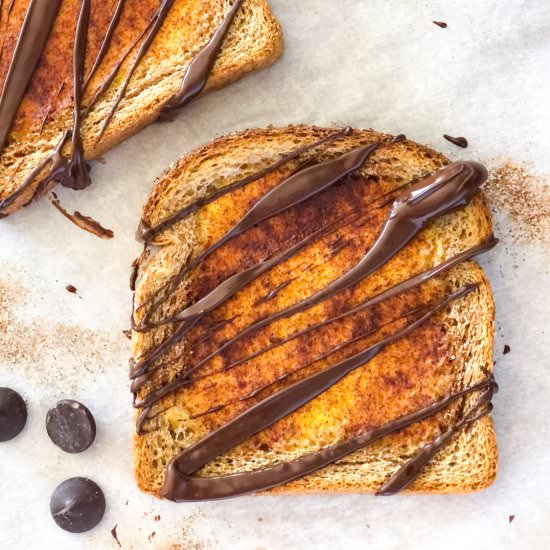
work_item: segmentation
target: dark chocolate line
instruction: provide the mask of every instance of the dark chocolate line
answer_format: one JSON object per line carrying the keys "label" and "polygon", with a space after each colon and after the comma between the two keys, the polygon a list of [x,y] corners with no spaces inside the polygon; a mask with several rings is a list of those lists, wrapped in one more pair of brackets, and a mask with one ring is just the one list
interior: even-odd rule
{"label": "dark chocolate line", "polygon": [[263,490],[282,485],[305,476],[342,459],[393,433],[413,424],[424,420],[442,411],[459,399],[472,393],[484,390],[492,384],[492,378],[452,393],[412,413],[402,416],[379,427],[370,430],[356,437],[305,455],[293,460],[256,470],[216,477],[200,477],[190,475],[180,470],[176,462],[170,463],[162,492],[163,497],[177,502],[221,499]]}
{"label": "dark chocolate line", "polygon": [[97,70],[104,58],[108,50],[116,27],[120,18],[124,4],[124,0],[117,0],[117,4],[103,40],[97,55],[89,72],[83,83],[83,89],[85,89]]}
{"label": "dark chocolate line", "polygon": [[[183,376],[178,378],[179,385],[171,390],[189,385],[205,377],[235,368],[269,351],[320,328],[365,310],[393,297],[412,289],[424,283],[430,279],[465,261],[490,250],[497,244],[498,240],[491,236],[486,242],[469,249],[441,263],[434,267],[395,285],[349,310],[339,315],[311,325],[305,329],[301,330],[250,355],[225,366],[221,370],[202,376],[190,378],[191,374],[203,366],[214,357],[242,338],[245,332],[242,332],[232,338],[202,360],[194,367],[192,372],[186,371]],[[244,330],[248,335],[248,328]]]}
{"label": "dark chocolate line", "polygon": [[207,44],[194,58],[190,63],[186,71],[179,91],[165,103],[159,116],[161,120],[171,119],[175,111],[182,108],[200,95],[206,85],[207,81],[231,24],[242,4],[244,0],[235,0],[220,24]]}
{"label": "dark chocolate line", "polygon": [[165,20],[175,0],[163,0],[155,16],[153,24],[146,35],[143,43],[140,47],[125,79],[109,111],[106,116],[97,136],[96,142],[100,141],[114,115],[117,108],[123,99],[131,79],[138,65],[151,45]]}
{"label": "dark chocolate line", "polygon": [[[336,344],[329,349],[310,358],[307,362],[295,369],[287,371],[273,381],[256,388],[251,392],[243,397],[236,398],[215,407],[216,412],[236,402],[243,402],[253,398],[270,387],[285,380],[290,377],[319,362],[327,359],[331,356],[358,342],[367,338],[393,324],[426,310],[426,305],[422,306],[418,306],[406,312],[379,325],[373,327],[364,332],[355,335],[349,339]],[[193,414],[189,417],[195,419],[214,412],[210,409],[205,411]],[[218,372],[224,372],[234,367],[227,367]],[[139,406],[138,402],[135,406]]]}
{"label": "dark chocolate line", "polygon": [[[315,165],[298,172],[285,179],[256,202],[233,228],[195,258],[183,266],[177,275],[170,280],[168,288],[172,289],[183,280],[184,276],[225,243],[261,222],[305,201],[336,183],[349,174],[359,169],[379,145],[377,143],[355,149],[332,160]],[[201,309],[202,305],[199,301],[171,318],[170,321],[185,321],[191,318]],[[141,328],[148,328],[148,321],[161,304],[165,302],[169,293],[164,297],[151,306],[141,324]],[[209,296],[209,301],[220,301],[213,291]],[[226,292],[232,289],[225,287]]]}
{"label": "dark chocolate line", "polygon": [[467,413],[445,431],[438,436],[430,443],[422,447],[410,460],[406,461],[382,487],[377,493],[377,495],[387,496],[396,494],[409,486],[419,475],[436,454],[446,446],[460,430],[490,413],[492,410],[491,400],[495,391],[496,384],[490,384],[474,405]]}
{"label": "dark chocolate line", "polygon": [[[431,221],[437,217],[455,210],[467,204],[488,176],[484,167],[474,162],[452,163],[414,184],[394,201],[389,217],[374,245],[354,268],[312,296],[279,312],[270,318],[269,322],[280,318],[289,316],[309,308],[331,296],[359,282],[386,263],[403,248]],[[247,215],[235,229],[240,229],[242,223],[243,231],[267,217],[283,210],[276,201],[260,201],[265,208],[257,215]],[[201,310],[202,305],[200,301],[172,317],[177,321],[185,321]],[[207,296],[208,300],[220,304],[226,299],[228,288],[220,286]],[[233,234],[233,229],[205,252],[215,249],[228,240],[227,236]],[[292,193],[300,192],[299,185],[290,177],[286,182],[296,183]],[[281,193],[287,189],[275,188],[267,197],[279,189]],[[370,147],[362,149],[370,154]],[[356,163],[348,173],[356,169]],[[335,177],[330,183],[338,181]],[[268,209],[274,205],[273,211]],[[201,254],[197,259],[203,259]]]}
{"label": "dark chocolate line", "polygon": [[90,185],[89,169],[85,162],[81,134],[81,118],[80,107],[83,90],[82,83],[87,42],[87,35],[90,17],[90,0],[83,0],[77,22],[75,33],[75,42],[73,52],[73,122],[71,134],[71,155],[63,172],[55,178],[64,186],[77,190],[83,189]]}
{"label": "dark chocolate line", "polygon": [[413,424],[424,420],[442,411],[459,399],[475,392],[482,391],[492,383],[492,378],[448,395],[412,413],[402,416],[379,427],[370,430],[356,437],[305,455],[293,460],[256,470],[217,477],[204,477],[192,476],[180,471],[177,464],[171,463],[167,472],[167,476],[161,495],[176,502],[221,499],[264,490],[284,484],[305,476],[342,459],[393,433]]}
{"label": "dark chocolate line", "polygon": [[[62,0],[31,0],[23,23],[6,77],[0,100],[0,152],[3,150],[14,120],[17,111],[44,49]],[[9,6],[8,15],[11,10],[12,5]]]}
{"label": "dark chocolate line", "polygon": [[[314,241],[321,236],[332,229],[332,226],[328,226],[319,229],[313,233],[305,237],[300,241],[289,249],[283,250],[270,259],[259,263],[254,266],[227,279],[219,286],[232,287],[229,289],[235,293],[240,289],[244,287],[260,275],[273,267],[289,258],[298,251]],[[140,377],[147,372],[152,373],[148,369],[149,366],[182,338],[191,326],[191,322],[195,323],[199,321],[206,312],[206,304],[210,310],[216,307],[215,302],[206,302],[201,302],[201,306],[204,305],[204,311],[191,318],[180,324],[172,336],[167,340],[158,346],[150,356],[131,366],[130,375],[131,378]],[[133,391],[139,389],[140,385],[132,385]],[[141,331],[144,330],[134,325],[133,330]],[[341,216],[335,223],[343,220]],[[345,215],[350,216],[354,213],[350,212]],[[211,294],[205,296],[206,300]]]}
{"label": "dark chocolate line", "polygon": [[[283,318],[287,318],[312,307],[333,295],[360,282],[390,260],[414,238],[427,223],[440,216],[453,211],[465,205],[471,200],[487,177],[486,169],[476,162],[452,163],[414,184],[394,201],[389,217],[374,245],[352,269],[317,293],[249,326],[243,333],[248,334]],[[205,297],[172,318],[182,322],[174,334],[151,355],[154,359],[148,358],[134,366],[131,372],[131,376],[141,376],[149,364],[161,355],[183,336],[188,330],[187,322],[194,322],[213,304],[217,307],[232,295],[233,288],[225,281]],[[194,368],[187,371],[186,376],[194,372]]]}
{"label": "dark chocolate line", "polygon": [[310,376],[264,399],[183,452],[175,460],[178,464],[178,471],[191,475],[206,464],[255,434],[297,410],[333,386],[353,371],[369,362],[389,345],[405,337],[421,326],[436,313],[453,301],[465,296],[477,288],[477,284],[464,287],[440,300],[434,305],[426,309],[421,317],[359,353],[320,372]]}
{"label": "dark chocolate line", "polygon": [[141,219],[137,232],[137,238],[146,242],[150,242],[161,233],[169,229],[178,223],[182,221],[192,213],[216,200],[221,197],[237,189],[244,187],[249,184],[262,178],[302,155],[320,146],[334,141],[342,137],[350,135],[353,131],[351,128],[347,127],[341,130],[331,133],[320,139],[304,146],[299,147],[293,151],[282,156],[282,158],[265,168],[243,179],[227,185],[200,199],[191,203],[163,220],[154,226],[150,227]]}
{"label": "dark chocolate line", "polygon": [[[477,286],[464,287],[441,300],[417,320],[387,338],[356,355],[320,373],[311,376],[267,398],[179,454],[168,465],[165,483],[161,493],[163,497],[173,500],[187,500],[189,496],[188,491],[199,478],[189,478],[197,471],[209,462],[250,437],[300,408],[337,383],[352,371],[368,362],[388,345],[408,335],[430,318],[447,304],[468,294]],[[261,485],[250,490],[241,484],[231,486],[230,496],[253,490],[261,490],[290,480],[285,477],[281,480],[280,475],[271,477],[274,468],[267,468],[238,475],[241,482],[254,479],[261,479]],[[305,474],[302,467],[293,473],[298,477],[315,470],[337,459],[330,455],[330,460],[326,463],[327,456],[321,451],[296,460],[302,466],[304,459],[316,457]],[[224,486],[221,478],[213,478],[217,481],[210,488],[221,490]],[[284,473],[290,473],[292,462],[274,467],[283,468]],[[202,498],[221,498],[207,492]],[[327,449],[343,449],[338,445]],[[222,479],[237,479],[233,475]],[[348,440],[346,448],[351,446]],[[431,407],[429,413],[434,414]]]}
{"label": "dark chocolate line", "polygon": [[90,99],[89,104],[84,110],[83,117],[87,116],[95,105],[100,97],[107,91],[126,60],[136,46],[150,30],[155,20],[154,16],[143,30],[134,40],[119,61],[115,65],[105,80],[95,93],[91,100]]}

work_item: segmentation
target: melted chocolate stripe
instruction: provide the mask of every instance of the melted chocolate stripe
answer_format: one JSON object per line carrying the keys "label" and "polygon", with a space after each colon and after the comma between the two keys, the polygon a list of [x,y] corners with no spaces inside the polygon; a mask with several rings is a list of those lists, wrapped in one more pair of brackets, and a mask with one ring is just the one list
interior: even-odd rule
{"label": "melted chocolate stripe", "polygon": [[82,189],[88,186],[91,182],[87,165],[84,161],[84,155],[81,134],[81,118],[80,107],[82,95],[82,84],[90,14],[90,0],[83,0],[79,14],[75,32],[75,41],[73,53],[73,117],[71,157],[66,165],[66,169],[57,178],[62,185],[73,189]]}
{"label": "melted chocolate stripe", "polygon": [[[257,224],[302,202],[321,192],[336,183],[349,174],[359,169],[376,149],[379,144],[373,144],[355,149],[332,160],[309,167],[285,179],[255,203],[252,207],[237,224],[217,241],[192,260],[182,267],[178,274],[168,282],[171,290],[183,280],[184,276],[211,254],[229,240],[243,233]],[[169,319],[173,321],[185,321],[193,317],[193,311],[199,307],[194,304]],[[169,293],[153,305],[147,313],[142,323],[142,328],[147,328],[149,319],[161,304],[165,302]],[[229,287],[225,291],[232,291]],[[215,290],[211,295],[213,299]]]}
{"label": "melted chocolate stripe", "polygon": [[[271,321],[283,317],[287,317],[316,305],[330,296],[359,282],[386,263],[403,248],[431,221],[437,217],[455,210],[467,204],[488,176],[485,168],[474,162],[450,164],[412,186],[394,201],[389,217],[378,238],[372,247],[356,266],[312,296],[272,316]],[[262,220],[283,210],[284,206],[272,195],[273,200],[262,200],[255,204],[262,207],[258,213],[253,212],[254,207],[237,226],[206,251],[219,248],[236,229],[241,232]],[[209,300],[215,299],[220,303],[227,299],[228,289],[219,287],[209,294]],[[184,321],[192,317],[197,308],[193,304],[172,318],[178,321]],[[372,146],[354,152],[370,155]],[[276,187],[267,197],[278,190],[283,194],[288,186],[282,189]],[[301,189],[291,189],[292,196],[297,196]],[[356,169],[357,162],[347,173]],[[344,160],[345,155],[337,160]],[[331,183],[338,180],[334,178]],[[290,178],[286,182],[294,180]]]}
{"label": "melted chocolate stripe", "polygon": [[[322,290],[303,300],[247,327],[243,333],[249,334],[282,318],[286,318],[310,308],[339,292],[356,284],[377,270],[391,259],[415,237],[426,224],[435,218],[466,205],[477,192],[487,176],[485,168],[476,162],[450,164],[416,183],[395,200],[388,219],[374,245],[352,269],[328,285]],[[183,337],[189,327],[188,323],[198,321],[197,311],[203,306],[200,301],[172,318],[183,322],[174,334],[165,342],[148,358],[132,368],[131,375],[136,371],[143,373],[149,364]],[[206,296],[209,300],[219,305],[231,296],[232,289],[222,284]],[[194,368],[187,371],[186,376],[194,372]]]}
{"label": "melted chocolate stripe", "polygon": [[88,115],[99,99],[110,87],[122,66],[128,57],[137,45],[150,30],[155,20],[155,15],[148,24],[138,36],[134,40],[121,58],[115,65],[103,83],[98,89],[90,101],[88,106],[85,109],[83,114],[84,118]]}
{"label": "melted chocolate stripe", "polygon": [[[0,100],[0,153],[4,147],[15,116],[47,41],[62,0],[49,0],[45,1],[31,0],[18,39],[8,71]],[[8,13],[12,11],[10,6]]]}
{"label": "melted chocolate stripe", "polygon": [[116,27],[120,18],[124,4],[124,0],[117,0],[117,4],[103,40],[97,55],[91,68],[83,84],[84,90],[93,77],[104,58],[108,50]]}
{"label": "melted chocolate stripe", "polygon": [[[250,394],[232,400],[216,406],[215,410],[218,411],[236,402],[242,402],[255,397],[266,389],[290,377],[319,362],[327,359],[344,349],[381,331],[389,326],[414,315],[425,311],[427,306],[418,306],[404,313],[396,318],[393,318],[381,324],[368,329],[364,332],[358,333],[349,339],[336,344],[329,349],[310,358],[307,362],[295,369],[287,371],[276,379],[272,381],[254,389]],[[190,418],[193,419],[212,413],[212,408],[205,411],[193,414]],[[221,372],[229,369],[224,368]]]}
{"label": "melted chocolate stripe", "polygon": [[143,43],[140,47],[124,81],[98,133],[97,142],[101,139],[114,115],[117,108],[124,97],[128,86],[133,75],[139,63],[142,59],[151,45],[161,27],[175,0],[163,0],[154,18],[154,23],[146,35]]}
{"label": "melted chocolate stripe", "polygon": [[249,184],[262,178],[302,155],[320,146],[334,141],[342,137],[351,135],[353,131],[349,126],[339,131],[330,134],[316,141],[298,148],[293,151],[282,156],[282,158],[265,168],[243,179],[225,186],[202,198],[191,203],[163,220],[154,226],[150,227],[141,219],[137,232],[138,238],[148,243],[160,234],[182,221],[192,213],[209,204],[221,197],[237,189],[244,187]]}
{"label": "melted chocolate stripe", "polygon": [[442,299],[432,306],[418,319],[361,352],[325,370],[304,379],[268,397],[207,436],[196,444],[182,452],[171,464],[177,463],[178,472],[190,475],[215,458],[229,450],[253,435],[266,428],[300,408],[333,386],[357,368],[366,364],[389,345],[410,334],[448,304],[468,294],[477,288],[477,284],[464,287]]}
{"label": "melted chocolate stripe", "polygon": [[441,449],[449,443],[460,430],[490,413],[492,409],[491,400],[495,390],[495,384],[490,384],[471,409],[455,423],[444,432],[437,437],[430,443],[422,447],[416,455],[402,465],[392,477],[385,483],[377,494],[385,496],[394,495],[409,486],[420,474],[426,466]]}
{"label": "melted chocolate stripe", "polygon": [[[360,312],[417,286],[463,262],[490,250],[499,242],[493,236],[485,242],[453,257],[432,268],[406,280],[369,299],[348,311],[337,316],[312,325],[264,348],[250,355],[225,366],[220,370],[201,376],[189,378],[191,372],[185,372],[183,376],[176,379],[171,383],[169,391],[164,391],[160,398],[175,390],[192,384],[199,380],[237,367],[269,351],[307,334],[324,326]],[[197,369],[240,338],[240,334],[224,344],[217,350],[195,365]],[[136,402],[135,407],[146,407],[152,404],[146,397],[142,403]],[[255,397],[256,391],[248,397]],[[136,391],[140,386],[131,388]],[[264,386],[261,390],[266,389]]]}
{"label": "melted chocolate stripe", "polygon": [[[323,227],[306,237],[290,248],[282,251],[272,257],[230,277],[220,284],[217,288],[224,288],[233,295],[264,273],[293,256],[297,252],[327,232],[327,228]],[[130,373],[130,379],[150,371],[149,367],[155,360],[166,352],[176,343],[206,314],[212,311],[226,300],[218,302],[215,294],[211,293],[196,303],[195,312],[186,319],[182,321],[172,336],[156,348],[153,353],[132,366]],[[165,321],[148,325],[147,328],[133,325],[133,330],[137,332],[145,332],[151,328],[172,322],[170,319]]]}
{"label": "melted chocolate stripe", "polygon": [[[400,283],[363,302],[350,310],[337,316],[315,324],[284,339],[224,367],[223,371],[232,369],[273,349],[328,324],[360,312],[381,302],[418,286],[441,273],[465,261],[490,250],[499,242],[492,236],[488,241],[457,255],[434,267]],[[208,355],[193,367],[185,372],[172,383],[171,391],[192,383],[201,377],[188,378],[191,374],[199,369],[214,357],[245,336],[258,329],[256,324],[247,328],[224,343],[216,350]]]}
{"label": "melted chocolate stripe", "polygon": [[[363,333],[358,334],[349,340],[342,342],[330,349],[311,358],[306,364],[299,368],[288,372],[278,381],[307,367],[311,366],[315,363],[325,359],[344,348],[373,334],[381,330],[387,326],[395,323],[400,320],[426,309],[427,306],[419,306],[399,317],[379,325]],[[206,374],[202,377],[197,377],[190,379],[186,376],[178,377],[158,390],[148,395],[141,400],[137,400],[133,403],[136,408],[149,408],[164,397],[183,386],[185,386],[200,379],[208,378],[212,374],[221,373],[230,369],[226,367],[215,373]],[[266,386],[273,385],[271,383]],[[256,389],[253,393],[257,393]],[[260,388],[259,391],[264,388]]]}
{"label": "melted chocolate stripe", "polygon": [[186,501],[221,499],[267,489],[284,484],[312,473],[349,455],[369,445],[382,438],[408,426],[426,419],[444,410],[453,403],[469,394],[484,390],[492,384],[492,378],[447,395],[423,408],[368,431],[356,437],[287,462],[256,470],[218,477],[198,477],[188,473],[188,467],[182,467],[176,457],[168,466],[166,479],[161,493],[163,497],[177,502]]}
{"label": "melted chocolate stripe", "polygon": [[170,99],[166,102],[162,109],[160,116],[161,119],[170,119],[172,115],[173,111],[180,109],[197,97],[203,90],[206,85],[207,81],[231,24],[242,4],[244,0],[236,0],[224,17],[222,21],[207,44],[190,63],[185,73],[180,90]]}

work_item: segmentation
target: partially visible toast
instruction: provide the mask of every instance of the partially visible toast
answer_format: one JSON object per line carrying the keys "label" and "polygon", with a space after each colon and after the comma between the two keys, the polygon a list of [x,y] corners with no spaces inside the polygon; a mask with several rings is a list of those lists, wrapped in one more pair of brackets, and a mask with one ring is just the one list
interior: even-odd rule
{"label": "partially visible toast", "polygon": [[[477,195],[467,206],[434,220],[388,263],[357,285],[303,312],[275,322],[236,343],[201,366],[192,383],[168,395],[153,407],[144,434],[134,437],[135,476],[140,489],[159,496],[168,463],[180,453],[263,398],[368,346],[403,323],[403,316],[467,284],[479,284],[475,291],[447,306],[411,334],[394,343],[311,402],[206,465],[198,475],[217,476],[256,469],[292,459],[342,441],[422,407],[447,394],[485,379],[492,371],[494,306],[490,286],[481,268],[473,261],[464,262],[418,286],[367,310],[362,316],[347,318],[330,327],[279,345],[288,335],[349,309],[355,304],[407,278],[488,240],[492,233],[491,215],[482,193]],[[162,358],[161,366],[138,392],[138,400],[167,383],[255,321],[313,294],[331,280],[350,269],[374,242],[388,214],[388,208],[368,209],[377,198],[427,175],[449,162],[445,157],[409,140],[392,142],[389,136],[369,130],[358,130],[284,164],[263,177],[204,206],[156,236],[151,242],[158,247],[150,259],[142,263],[135,294],[134,321],[142,321],[155,296],[162,295],[167,284],[189,261],[217,241],[266,192],[301,167],[332,158],[357,147],[376,142],[381,144],[360,170],[360,177],[350,178],[232,238],[193,269],[159,309],[154,319],[166,318],[204,296],[227,277],[290,246],[300,236],[360,205],[361,219],[349,215],[344,224],[252,282],[202,320]],[[253,130],[222,137],[184,156],[158,179],[143,209],[143,223],[150,228],[202,197],[263,169],[297,148],[316,141],[336,130],[305,126]],[[437,414],[389,436],[317,472],[277,488],[275,492],[375,492],[410,457],[459,417],[474,397],[468,397]],[[491,484],[496,476],[497,449],[491,416],[485,416],[460,431],[406,490],[417,493],[458,493],[479,490]],[[163,325],[145,332],[133,331],[133,360],[140,361],[173,333],[174,325]],[[327,358],[308,364],[310,357],[320,357],[336,343],[361,338]]]}
{"label": "partially visible toast", "polygon": [[[156,120],[163,105],[178,92],[189,64],[211,38],[232,5],[229,0],[174,0],[151,44],[137,65],[123,97],[106,129],[101,129],[159,11],[166,0],[119,0],[111,2],[92,2],[88,29],[84,68],[84,92],[80,109],[82,117],[81,132],[85,159],[93,159],[150,123]],[[0,215],[10,213],[29,202],[36,193],[47,190],[38,184],[49,174],[47,165],[27,181],[31,173],[51,156],[63,135],[72,126],[74,102],[73,77],[73,53],[76,25],[82,4],[81,0],[63,0],[42,55],[18,109],[5,145],[0,152]],[[280,26],[272,14],[265,0],[244,0],[232,22],[203,91],[222,87],[253,71],[271,64],[282,54],[283,42]],[[30,0],[3,2],[0,8],[0,45],[3,51],[0,61],[0,86],[4,86],[9,66]],[[120,9],[108,48],[90,79],[88,79],[119,5]],[[28,183],[26,192],[15,200],[13,196],[24,183]],[[62,150],[65,157],[71,155],[71,144],[67,143]],[[98,92],[117,70],[112,81],[97,98]]]}

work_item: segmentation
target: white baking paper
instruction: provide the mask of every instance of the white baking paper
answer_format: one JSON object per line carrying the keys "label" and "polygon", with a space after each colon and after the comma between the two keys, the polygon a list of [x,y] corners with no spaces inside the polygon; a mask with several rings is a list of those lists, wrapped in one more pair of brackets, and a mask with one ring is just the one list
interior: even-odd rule
{"label": "white baking paper", "polygon": [[[130,309],[129,264],[141,249],[133,237],[141,206],[156,176],[185,152],[222,133],[251,127],[292,123],[347,124],[401,134],[439,150],[451,157],[478,159],[494,168],[505,158],[525,164],[537,174],[550,174],[550,105],[550,3],[538,0],[475,0],[421,2],[408,0],[269,0],[286,33],[286,53],[276,65],[195,102],[171,124],[153,125],[105,156],[105,164],[94,163],[92,187],[81,193],[58,189],[64,205],[94,216],[117,233],[114,240],[102,241],[75,228],[43,199],[0,223],[0,384],[22,392],[29,406],[29,424],[17,439],[0,445],[0,549],[118,549],[110,531],[115,524],[123,549],[349,549],[537,549],[548,548],[550,537],[550,434],[549,283],[550,251],[548,242],[522,239],[517,222],[500,213],[497,218],[502,245],[482,260],[492,281],[498,309],[495,357],[500,391],[494,402],[500,453],[498,479],[492,488],[474,495],[378,498],[371,496],[248,497],[216,503],[174,505],[139,493],[133,484],[130,446],[133,428],[127,373],[129,343],[120,332],[127,327]],[[49,498],[58,482],[75,475],[90,476],[104,488],[109,508],[102,523],[90,533],[75,536],[61,531],[49,516]],[[91,408],[99,425],[95,445],[81,455],[66,455],[49,441],[44,426],[46,412],[60,397],[80,399]],[[463,151],[442,139],[442,133],[467,136],[471,146]],[[78,296],[66,292],[67,283],[78,287]],[[448,22],[446,30],[433,25],[433,19]],[[510,345],[511,353],[502,356],[504,344]]]}

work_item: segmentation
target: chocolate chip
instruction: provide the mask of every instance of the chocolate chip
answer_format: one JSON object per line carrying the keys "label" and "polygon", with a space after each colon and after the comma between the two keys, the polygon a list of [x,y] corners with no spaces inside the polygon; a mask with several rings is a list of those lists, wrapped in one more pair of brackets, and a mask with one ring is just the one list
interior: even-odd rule
{"label": "chocolate chip", "polygon": [[506,344],[504,347],[503,352],[504,355],[509,354],[511,350],[510,346]]}
{"label": "chocolate chip", "polygon": [[46,419],[46,428],[49,436],[53,443],[68,453],[78,453],[88,449],[95,439],[96,433],[96,427],[94,419],[91,413],[85,406],[78,402],[73,400],[62,400],[57,403],[56,407],[48,411]]}
{"label": "chocolate chip", "polygon": [[4,442],[15,438],[22,430],[26,424],[27,416],[27,410],[25,402],[19,394],[13,390],[5,387],[0,387],[0,442]]}
{"label": "chocolate chip", "polygon": [[50,509],[52,517],[59,527],[73,533],[79,533],[91,530],[100,522],[104,514],[106,505],[104,495],[100,487],[90,479],[79,477],[64,480],[55,490],[50,501]]}

